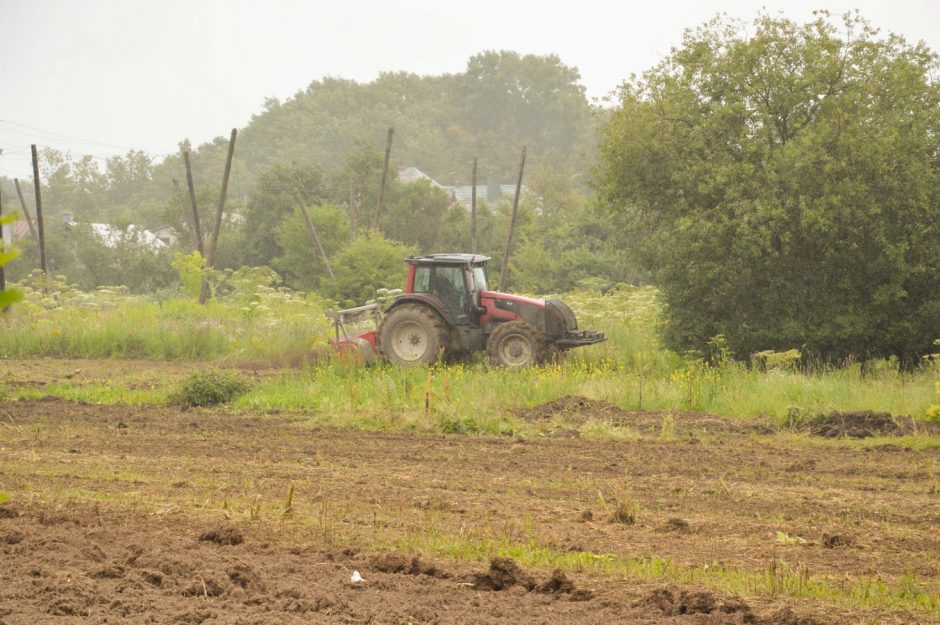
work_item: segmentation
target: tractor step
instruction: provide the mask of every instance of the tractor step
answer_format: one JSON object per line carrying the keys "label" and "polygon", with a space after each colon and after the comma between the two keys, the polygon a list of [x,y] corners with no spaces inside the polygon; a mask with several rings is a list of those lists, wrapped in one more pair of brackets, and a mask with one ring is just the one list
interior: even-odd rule
{"label": "tractor step", "polygon": [[555,345],[560,348],[565,349],[589,345],[599,343],[607,340],[606,335],[602,332],[590,330],[583,330],[581,331],[570,331],[561,339],[555,341]]}

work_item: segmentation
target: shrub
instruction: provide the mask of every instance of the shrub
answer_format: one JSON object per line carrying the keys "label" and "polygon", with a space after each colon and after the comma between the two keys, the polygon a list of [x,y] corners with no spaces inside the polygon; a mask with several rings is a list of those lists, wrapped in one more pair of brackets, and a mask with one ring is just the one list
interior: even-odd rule
{"label": "shrub", "polygon": [[248,391],[250,385],[235,372],[209,372],[193,374],[181,382],[179,386],[169,397],[170,403],[192,406],[206,406],[229,402]]}

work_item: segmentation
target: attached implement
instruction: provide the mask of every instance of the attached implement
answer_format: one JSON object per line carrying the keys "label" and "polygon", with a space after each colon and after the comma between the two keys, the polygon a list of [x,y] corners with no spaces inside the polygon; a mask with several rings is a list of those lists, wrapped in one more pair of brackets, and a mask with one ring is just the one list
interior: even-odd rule
{"label": "attached implement", "polygon": [[[509,368],[521,368],[549,361],[565,350],[604,341],[607,337],[601,332],[578,329],[576,316],[569,306],[557,299],[536,299],[488,290],[485,266],[490,257],[469,254],[437,254],[406,258],[408,270],[405,292],[397,297],[383,316],[375,304],[331,313],[337,335],[331,341],[342,354],[357,350],[368,363],[378,353],[391,363],[403,366],[426,364],[485,350],[491,364]],[[376,321],[377,329],[349,333],[347,325],[370,315]]]}

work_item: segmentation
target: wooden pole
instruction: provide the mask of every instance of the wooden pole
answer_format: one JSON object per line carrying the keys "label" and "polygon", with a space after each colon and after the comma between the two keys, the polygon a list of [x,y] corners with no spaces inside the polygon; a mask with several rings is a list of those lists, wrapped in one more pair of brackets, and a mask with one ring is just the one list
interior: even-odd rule
{"label": "wooden pole", "polygon": [[[177,196],[181,213],[180,212],[181,219],[184,224],[188,222],[183,194],[183,192],[177,180],[174,177],[172,180]],[[198,249],[198,244],[196,240],[195,229],[191,226],[185,229],[190,233],[192,240],[194,249]]]}
{"label": "wooden pole", "polygon": [[474,158],[473,163],[471,185],[472,185],[471,196],[471,211],[470,215],[471,225],[471,253],[475,255],[477,251],[476,222],[476,214],[477,194],[476,190],[477,182],[477,158]]}
{"label": "wooden pole", "polygon": [[214,268],[215,253],[220,230],[224,206],[226,198],[234,150],[235,142],[237,135],[237,129],[233,128],[231,132],[222,183],[219,201],[215,217],[215,222],[210,241],[208,250],[207,263],[210,268]]}
{"label": "wooden pole", "polygon": [[43,274],[48,274],[45,244],[40,183],[38,155],[36,144],[31,144],[31,150],[33,171],[35,200],[39,246],[40,250],[40,264]]}
{"label": "wooden pole", "polygon": [[356,236],[356,231],[358,226],[357,221],[357,210],[355,194],[355,182],[353,173],[350,172],[348,184],[349,204],[350,232],[350,236],[351,240],[354,240]]}
{"label": "wooden pole", "polygon": [[526,147],[523,146],[519,172],[516,186],[510,225],[505,252],[501,269],[499,287],[501,291],[505,291],[508,287],[508,281],[509,261],[511,253],[512,241],[517,218],[517,211],[520,197],[526,154]]}
{"label": "wooden pole", "polygon": [[196,201],[195,192],[188,150],[183,155],[187,179],[189,197],[191,205],[193,224],[194,239],[196,250],[203,256],[205,256],[200,220]]}
{"label": "wooden pole", "polygon": [[330,264],[323,248],[315,226],[312,221],[306,208],[305,203],[302,198],[298,198],[299,206],[302,214],[306,223],[307,228],[315,244],[319,255],[325,266],[327,273],[332,281],[335,277]]}
{"label": "wooden pole", "polygon": [[[184,151],[183,155],[187,178],[187,182],[193,218],[193,225],[197,250],[205,260],[205,255],[204,242],[197,205],[189,155],[189,151]],[[199,303],[205,305],[208,298],[208,282],[204,275],[201,281],[199,297]]]}
{"label": "wooden pole", "polygon": [[[2,188],[0,188],[0,252],[5,251],[6,243],[4,238],[2,216],[3,218],[2,195]],[[6,289],[5,272],[3,265],[0,263],[0,292],[2,292]],[[4,307],[4,312],[7,310]]]}
{"label": "wooden pole", "polygon": [[30,217],[22,191],[18,179],[14,177],[14,182],[21,208],[28,225],[31,236],[37,239],[37,234],[33,222]]}
{"label": "wooden pole", "polygon": [[383,170],[377,203],[374,227],[377,231],[379,229],[381,214],[384,207],[385,192],[387,181],[390,157],[394,128],[389,126],[387,136],[387,140],[385,152]]}

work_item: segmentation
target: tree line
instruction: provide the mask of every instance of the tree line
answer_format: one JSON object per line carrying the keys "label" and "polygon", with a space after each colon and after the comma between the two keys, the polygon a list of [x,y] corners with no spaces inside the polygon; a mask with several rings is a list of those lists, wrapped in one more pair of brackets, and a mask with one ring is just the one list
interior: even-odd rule
{"label": "tree line", "polygon": [[[880,33],[856,14],[838,18],[822,12],[808,24],[762,14],[750,25],[720,17],[689,31],[663,62],[620,86],[613,109],[601,109],[588,103],[577,71],[553,57],[489,51],[471,58],[464,73],[434,77],[390,72],[367,84],[332,78],[316,81],[284,102],[271,100],[240,134],[228,206],[241,218],[224,221],[217,266],[271,266],[294,288],[319,291],[341,302],[362,302],[376,288],[400,285],[403,254],[469,250],[468,211],[433,184],[389,182],[385,213],[373,229],[386,127],[395,125],[394,163],[415,166],[443,183],[468,184],[474,156],[483,164],[481,180],[512,181],[522,144],[531,155],[511,271],[511,287],[535,293],[561,292],[579,285],[603,289],[620,282],[655,282],[665,305],[663,336],[671,349],[707,351],[717,335],[735,356],[793,348],[826,361],[896,355],[909,364],[931,351],[940,331],[940,96],[937,55],[925,46]],[[43,163],[50,206],[68,207],[78,220],[174,225],[190,248],[185,202],[172,185],[183,169],[178,155],[157,163],[137,151],[109,160],[103,173],[88,162],[46,150]],[[175,278],[169,262],[138,254],[130,262],[102,259],[92,237],[71,233],[49,257],[90,285],[120,281],[144,290],[170,286]],[[216,204],[226,141],[221,138],[192,150],[200,210],[208,217]],[[508,201],[479,207],[479,252],[492,256],[496,271],[508,228]],[[309,240],[299,205],[307,207],[337,274],[331,280]],[[30,266],[28,243],[22,259],[10,264],[8,274]]]}

